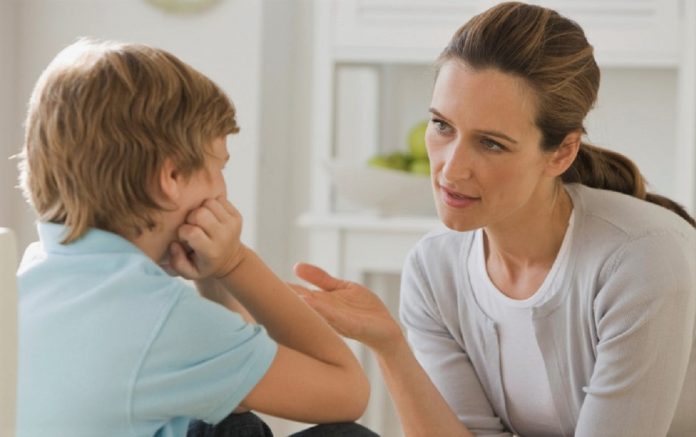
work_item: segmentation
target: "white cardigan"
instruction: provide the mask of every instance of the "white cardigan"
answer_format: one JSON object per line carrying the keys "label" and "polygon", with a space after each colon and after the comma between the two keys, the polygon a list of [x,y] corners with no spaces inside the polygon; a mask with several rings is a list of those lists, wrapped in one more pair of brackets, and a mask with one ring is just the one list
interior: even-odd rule
{"label": "white cardigan", "polygon": [[[621,194],[574,184],[565,186],[573,201],[575,216],[569,265],[564,276],[556,278],[554,286],[560,290],[550,300],[534,311],[534,326],[561,425],[566,436],[695,436],[696,430],[696,232],[686,221],[664,208]],[[416,357],[462,422],[477,435],[509,435],[515,431],[508,417],[500,373],[499,349],[495,323],[486,317],[474,298],[466,268],[467,257],[473,240],[473,233],[441,230],[425,236],[411,252],[404,267],[401,289],[401,317]]]}

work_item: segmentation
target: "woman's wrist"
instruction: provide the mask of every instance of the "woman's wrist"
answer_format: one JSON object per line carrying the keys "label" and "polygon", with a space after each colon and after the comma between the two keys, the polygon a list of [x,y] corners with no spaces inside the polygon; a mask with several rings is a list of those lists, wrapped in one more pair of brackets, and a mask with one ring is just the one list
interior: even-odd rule
{"label": "woman's wrist", "polygon": [[402,356],[404,352],[410,353],[410,347],[403,332],[397,322],[394,322],[394,327],[388,336],[378,343],[374,345],[368,345],[380,360],[390,360],[394,357]]}

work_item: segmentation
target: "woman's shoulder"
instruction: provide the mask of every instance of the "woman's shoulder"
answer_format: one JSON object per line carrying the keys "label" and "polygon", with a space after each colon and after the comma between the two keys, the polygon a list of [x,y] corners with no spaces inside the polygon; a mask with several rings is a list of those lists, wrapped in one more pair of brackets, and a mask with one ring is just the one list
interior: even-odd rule
{"label": "woman's shoulder", "polygon": [[570,184],[566,186],[573,200],[576,213],[584,231],[595,237],[613,234],[618,234],[629,240],[651,235],[670,234],[680,236],[688,240],[694,238],[695,234],[693,227],[675,213],[668,209],[650,202],[642,200],[632,196],[617,192],[593,188],[578,184]]}
{"label": "woman's shoulder", "polygon": [[572,254],[574,268],[576,272],[582,272],[582,276],[597,277],[598,284],[610,280],[618,269],[627,269],[634,272],[640,271],[644,274],[650,274],[663,268],[681,272],[686,278],[693,278],[694,273],[693,268],[689,266],[696,243],[696,232],[693,227],[675,213],[663,207],[620,193],[592,188],[576,184],[567,186],[575,205],[575,225]]}
{"label": "woman's shoulder", "polygon": [[436,254],[440,257],[445,256],[452,256],[460,254],[462,250],[464,250],[472,244],[476,230],[462,232],[449,229],[443,226],[433,230],[424,235],[417,243],[411,251],[412,255],[418,254],[425,256]]}

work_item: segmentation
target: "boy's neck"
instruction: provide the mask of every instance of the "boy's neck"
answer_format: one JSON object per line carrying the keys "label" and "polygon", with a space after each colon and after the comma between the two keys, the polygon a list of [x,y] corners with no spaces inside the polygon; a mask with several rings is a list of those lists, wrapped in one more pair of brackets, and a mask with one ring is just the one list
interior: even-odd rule
{"label": "boy's neck", "polygon": [[138,237],[129,237],[128,239],[156,263],[160,264],[164,259],[168,251],[169,246],[175,237],[173,233],[163,232],[161,229],[152,231],[148,230],[143,231]]}

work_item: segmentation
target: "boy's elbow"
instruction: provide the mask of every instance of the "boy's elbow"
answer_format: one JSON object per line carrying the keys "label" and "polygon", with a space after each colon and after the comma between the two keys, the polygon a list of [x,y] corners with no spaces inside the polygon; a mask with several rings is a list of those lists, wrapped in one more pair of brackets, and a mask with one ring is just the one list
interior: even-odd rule
{"label": "boy's elbow", "polygon": [[367,377],[362,373],[358,390],[359,394],[356,401],[356,409],[355,414],[356,416],[354,420],[356,420],[363,416],[366,410],[370,396],[370,392],[371,388],[370,383]]}
{"label": "boy's elbow", "polygon": [[370,396],[370,383],[363,371],[360,368],[356,375],[352,378],[347,378],[347,380],[351,382],[348,384],[346,393],[350,394],[345,404],[346,410],[346,421],[355,421],[362,417],[365,412]]}

